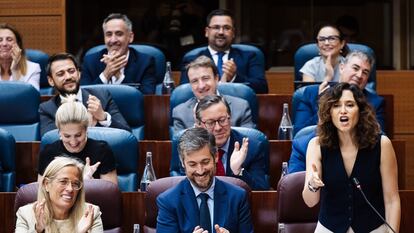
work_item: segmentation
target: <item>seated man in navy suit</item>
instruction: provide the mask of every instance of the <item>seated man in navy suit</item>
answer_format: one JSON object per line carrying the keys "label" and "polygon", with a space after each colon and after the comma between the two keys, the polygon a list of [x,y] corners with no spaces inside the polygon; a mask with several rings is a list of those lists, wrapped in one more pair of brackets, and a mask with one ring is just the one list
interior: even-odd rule
{"label": "seated man in navy suit", "polygon": [[[374,63],[374,58],[360,51],[353,51],[347,55],[344,61],[340,66],[340,82],[346,82],[358,85],[363,91],[368,101],[372,106],[376,112],[377,119],[381,126],[383,131],[385,122],[384,117],[384,99],[376,94],[366,89],[365,89],[372,66]],[[319,94],[329,87],[327,82],[324,82],[320,85],[307,86],[304,91],[302,97],[298,102],[294,122],[294,126],[295,132],[297,132],[304,127],[317,124],[318,120],[318,104]]]}
{"label": "seated man in navy suit", "polygon": [[213,59],[218,68],[218,72],[220,77],[220,82],[230,82],[245,83],[248,85],[258,94],[268,93],[268,86],[265,77],[264,66],[258,60],[255,53],[244,51],[230,47],[235,37],[235,28],[233,16],[228,10],[218,9],[211,12],[207,17],[207,26],[205,29],[205,35],[208,40],[208,48],[201,51],[193,57],[189,57],[182,61],[181,76],[180,83],[187,83],[188,81],[187,73],[185,69],[185,65],[201,55],[207,56]]}
{"label": "seated man in navy suit", "polygon": [[[346,82],[358,85],[363,91],[368,101],[372,106],[376,113],[376,117],[383,131],[385,130],[384,109],[384,99],[376,94],[364,89],[367,83],[370,71],[374,63],[373,58],[362,52],[358,51],[353,51],[346,56],[344,63],[340,64],[340,82]],[[298,130],[310,125],[316,125],[318,121],[318,101],[319,95],[323,95],[323,91],[329,88],[326,81],[320,85],[308,86],[303,94],[303,98],[299,101],[294,124],[295,130],[300,131]],[[308,142],[317,134],[313,132],[309,135],[305,135],[301,137],[294,139],[292,143],[292,151],[289,162],[289,173],[293,172],[304,171],[306,164],[306,153]]]}
{"label": "seated man in navy suit", "polygon": [[41,133],[42,137],[47,132],[56,128],[55,121],[55,114],[61,103],[61,96],[65,96],[69,94],[77,94],[77,100],[84,104],[90,114],[90,126],[97,126],[118,128],[132,131],[116,105],[108,91],[99,91],[80,88],[80,75],[79,66],[74,56],[67,53],[61,53],[50,56],[47,68],[48,80],[50,86],[54,87],[57,94],[49,100],[41,104],[39,108]]}
{"label": "seated man in navy suit", "polygon": [[192,128],[185,131],[180,138],[178,148],[181,162],[185,169],[186,178],[178,184],[158,196],[157,201],[158,208],[157,225],[156,229],[158,233],[194,232],[197,233],[209,232],[226,233],[248,233],[253,232],[253,228],[248,200],[248,195],[245,190],[237,186],[219,180],[215,178],[216,170],[216,163],[218,159],[218,154],[214,136],[206,130],[202,128]]}
{"label": "seated man in navy suit", "polygon": [[115,13],[108,16],[103,23],[103,30],[106,49],[86,56],[83,62],[81,84],[116,84],[127,83],[140,84],[139,89],[145,94],[154,94],[156,82],[155,73],[155,61],[152,56],[138,52],[134,49],[127,46],[133,42],[134,36],[132,29],[132,24],[126,15]]}
{"label": "seated man in navy suit", "polygon": [[[205,56],[200,56],[187,65],[187,71],[194,97],[183,103],[175,107],[172,114],[174,127],[174,132],[176,133],[184,129],[189,128],[194,126],[194,107],[199,100],[208,95],[219,95],[217,90],[219,82],[218,80],[217,69],[211,59]],[[252,120],[251,110],[247,101],[240,98],[227,95],[223,95],[230,107],[231,113],[231,122],[233,126],[238,126],[252,128],[256,127]]]}
{"label": "seated man in navy suit", "polygon": [[[263,144],[254,138],[246,138],[236,131],[231,129],[231,114],[229,106],[222,97],[214,95],[215,96],[207,96],[200,100],[195,109],[195,126],[207,129],[211,133],[215,136],[217,146],[219,149],[219,157],[216,175],[225,176],[232,176],[243,180],[254,190],[269,190],[269,185],[267,178],[268,168],[266,154]],[[171,174],[183,174],[182,168],[174,158],[171,159]]]}

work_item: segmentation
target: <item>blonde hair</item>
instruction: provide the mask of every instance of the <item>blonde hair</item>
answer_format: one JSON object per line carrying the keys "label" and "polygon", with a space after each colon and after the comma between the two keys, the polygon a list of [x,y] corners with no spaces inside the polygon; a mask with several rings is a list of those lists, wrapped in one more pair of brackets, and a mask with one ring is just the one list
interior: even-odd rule
{"label": "blonde hair", "polygon": [[[46,181],[54,179],[60,172],[63,168],[68,167],[74,167],[78,169],[78,177],[79,181],[83,183],[83,174],[82,176],[84,165],[80,161],[72,157],[58,156],[49,164],[45,170],[42,180],[41,184],[39,184],[37,200],[39,202],[45,199],[45,216],[46,220],[45,223],[46,225],[45,232],[59,232],[58,228],[54,222],[54,214],[52,205],[49,193],[46,189]],[[76,200],[69,213],[69,220],[71,224],[71,231],[75,233],[77,224],[81,218],[85,210],[85,198],[84,187],[82,186],[77,195]]]}
{"label": "blonde hair", "polygon": [[76,99],[76,95],[71,94],[73,95],[67,95],[66,97],[62,97],[62,103],[60,107],[58,109],[55,115],[55,123],[57,128],[60,129],[61,126],[64,125],[71,123],[75,123],[80,124],[86,128],[88,127],[89,121],[88,113],[86,108],[81,102],[77,102]]}

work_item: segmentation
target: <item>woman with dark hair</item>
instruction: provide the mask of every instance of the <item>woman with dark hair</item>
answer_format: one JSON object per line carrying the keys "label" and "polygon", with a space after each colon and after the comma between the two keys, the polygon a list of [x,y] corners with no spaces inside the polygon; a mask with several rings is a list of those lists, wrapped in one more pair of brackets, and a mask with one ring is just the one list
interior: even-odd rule
{"label": "woman with dark hair", "polygon": [[306,179],[302,195],[306,204],[311,207],[321,202],[318,225],[315,232],[388,232],[388,228],[367,203],[355,183],[355,177],[363,188],[367,198],[394,230],[398,233],[400,221],[400,200],[398,190],[397,164],[394,150],[390,140],[385,136],[380,134],[380,128],[372,108],[367,102],[362,92],[358,86],[346,83],[339,83],[322,95],[319,102],[319,121],[317,129],[317,136],[311,140],[308,146],[306,158]]}
{"label": "woman with dark hair", "polygon": [[34,86],[39,91],[39,86],[40,74],[41,70],[39,64],[30,61],[26,59],[22,38],[19,32],[12,25],[5,23],[0,23],[0,73],[1,81],[19,81],[26,82]]}
{"label": "woman with dark hair", "polygon": [[317,56],[305,63],[305,64],[300,70],[303,76],[303,81],[315,82],[332,81],[339,82],[339,65],[343,60],[345,55],[343,50],[346,49],[346,43],[341,33],[335,25],[325,24],[319,28],[316,38],[317,47],[318,47],[320,56]]}

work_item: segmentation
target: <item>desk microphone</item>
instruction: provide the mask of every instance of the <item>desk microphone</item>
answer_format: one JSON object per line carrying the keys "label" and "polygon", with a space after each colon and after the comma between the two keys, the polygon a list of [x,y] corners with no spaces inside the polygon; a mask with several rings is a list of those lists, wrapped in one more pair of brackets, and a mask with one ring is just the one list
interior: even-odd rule
{"label": "desk microphone", "polygon": [[364,193],[360,184],[360,183],[356,177],[354,177],[353,180],[354,184],[358,190],[359,190],[366,202],[374,211],[387,226],[392,232],[396,233],[395,231],[386,221],[381,215],[369,201],[366,197],[365,193]]}

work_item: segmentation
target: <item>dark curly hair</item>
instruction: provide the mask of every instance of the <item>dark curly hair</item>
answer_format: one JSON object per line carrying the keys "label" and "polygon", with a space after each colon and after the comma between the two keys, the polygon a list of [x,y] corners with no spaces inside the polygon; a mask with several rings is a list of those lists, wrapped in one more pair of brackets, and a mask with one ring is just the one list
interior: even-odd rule
{"label": "dark curly hair", "polygon": [[339,144],[337,129],[332,121],[332,117],[330,112],[334,104],[338,102],[341,97],[344,90],[348,90],[352,92],[359,109],[359,119],[355,129],[356,131],[354,140],[359,148],[373,148],[377,142],[378,136],[381,133],[379,124],[376,119],[375,113],[371,105],[367,101],[361,89],[357,85],[346,83],[337,83],[334,87],[330,88],[320,97],[318,114],[319,120],[317,129],[320,145],[330,148],[336,148]]}

